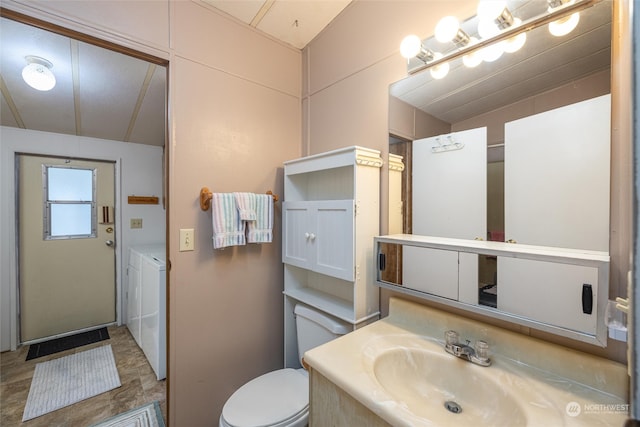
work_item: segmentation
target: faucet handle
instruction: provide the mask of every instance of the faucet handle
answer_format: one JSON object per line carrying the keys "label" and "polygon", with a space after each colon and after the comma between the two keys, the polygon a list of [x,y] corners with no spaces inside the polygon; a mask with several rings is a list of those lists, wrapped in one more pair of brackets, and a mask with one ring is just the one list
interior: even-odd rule
{"label": "faucet handle", "polygon": [[489,356],[489,344],[483,340],[479,340],[475,342],[475,346],[476,356],[480,359],[484,360],[488,360]]}
{"label": "faucet handle", "polygon": [[457,332],[453,330],[449,330],[445,332],[445,339],[446,345],[453,345],[458,343],[459,336]]}

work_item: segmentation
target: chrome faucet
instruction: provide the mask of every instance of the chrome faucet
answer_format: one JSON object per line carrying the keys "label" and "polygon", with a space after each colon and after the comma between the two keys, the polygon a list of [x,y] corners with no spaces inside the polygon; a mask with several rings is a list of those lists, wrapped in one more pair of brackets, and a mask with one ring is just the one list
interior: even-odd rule
{"label": "chrome faucet", "polygon": [[478,365],[486,367],[491,365],[491,361],[488,356],[489,350],[489,345],[485,341],[477,340],[474,347],[469,346],[470,342],[467,339],[466,344],[459,343],[458,332],[451,330],[445,332],[445,351],[457,357],[461,358]]}

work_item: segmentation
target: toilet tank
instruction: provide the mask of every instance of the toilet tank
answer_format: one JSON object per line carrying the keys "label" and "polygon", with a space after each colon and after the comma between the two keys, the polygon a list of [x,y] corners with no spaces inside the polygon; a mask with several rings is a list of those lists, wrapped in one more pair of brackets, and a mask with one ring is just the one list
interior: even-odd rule
{"label": "toilet tank", "polygon": [[311,349],[321,345],[349,332],[351,329],[345,324],[325,314],[302,305],[296,305],[294,311],[296,322],[298,349],[299,360],[302,362],[302,358],[305,352]]}

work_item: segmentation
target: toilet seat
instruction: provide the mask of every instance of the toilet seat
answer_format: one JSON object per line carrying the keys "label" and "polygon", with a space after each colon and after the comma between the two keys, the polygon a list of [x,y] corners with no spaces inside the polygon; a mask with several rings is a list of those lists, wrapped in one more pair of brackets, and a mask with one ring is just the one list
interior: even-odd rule
{"label": "toilet seat", "polygon": [[308,379],[306,375],[294,369],[287,368],[270,372],[250,381],[237,390],[227,401],[224,405],[220,419],[220,426],[227,427],[276,427],[294,425],[305,425],[308,417]]}

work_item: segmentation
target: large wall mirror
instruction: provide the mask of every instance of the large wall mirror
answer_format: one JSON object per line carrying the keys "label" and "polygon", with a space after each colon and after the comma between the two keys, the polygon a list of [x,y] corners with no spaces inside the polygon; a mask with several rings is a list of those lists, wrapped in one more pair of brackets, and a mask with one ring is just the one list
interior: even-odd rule
{"label": "large wall mirror", "polygon": [[[389,234],[398,233],[474,240],[484,240],[593,251],[608,255],[609,233],[609,186],[611,29],[612,1],[549,2],[536,0],[502,2],[517,23],[503,30],[509,37],[493,36],[501,46],[501,52],[492,51],[496,46],[478,32],[480,17],[474,16],[461,23],[459,27],[477,47],[461,47],[459,36],[452,42],[442,42],[433,37],[422,41],[421,54],[407,62],[409,77],[390,85],[389,150],[390,155],[389,214]],[[480,256],[478,262],[478,306],[500,310],[499,273],[495,256]],[[403,285],[402,247],[388,247],[383,281]],[[559,21],[578,24],[566,34],[554,35],[549,29]],[[576,7],[559,19],[549,19],[554,7]],[[576,212],[591,212],[583,223]],[[432,156],[425,161],[422,152]]]}

